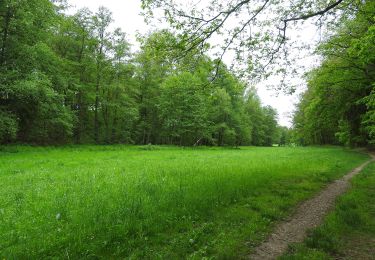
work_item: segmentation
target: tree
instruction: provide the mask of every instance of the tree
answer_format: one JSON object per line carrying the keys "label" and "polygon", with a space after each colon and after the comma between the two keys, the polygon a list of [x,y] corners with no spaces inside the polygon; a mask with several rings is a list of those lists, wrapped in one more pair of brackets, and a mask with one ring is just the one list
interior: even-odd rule
{"label": "tree", "polygon": [[160,118],[157,104],[160,96],[160,89],[161,85],[167,76],[172,73],[174,64],[165,48],[171,42],[175,41],[175,37],[168,31],[159,31],[151,34],[146,37],[139,38],[141,45],[141,52],[135,57],[137,68],[136,75],[139,86],[138,100],[139,108],[138,137],[137,142],[144,144],[153,143],[157,143],[160,141],[159,130],[161,126]]}
{"label": "tree", "polygon": [[103,119],[105,123],[105,137],[106,143],[117,143],[119,142],[132,143],[134,138],[132,133],[134,129],[134,125],[138,117],[138,105],[136,102],[137,84],[133,78],[135,75],[135,66],[131,62],[130,44],[126,41],[126,34],[118,28],[113,32],[112,39],[112,67],[110,75],[110,81],[104,92],[105,97],[103,101]]}
{"label": "tree", "polygon": [[340,143],[352,146],[362,146],[373,142],[372,127],[373,123],[372,118],[374,108],[372,104],[373,87],[375,80],[375,58],[373,54],[375,41],[374,32],[375,21],[373,17],[375,6],[374,2],[366,2],[359,10],[355,17],[347,20],[338,28],[335,34],[318,48],[324,59],[321,66],[310,73],[308,77],[308,90],[303,96],[298,108],[294,121],[297,133],[308,144],[328,144]]}
{"label": "tree", "polygon": [[206,101],[207,97],[200,81],[198,77],[188,72],[184,72],[180,74],[168,77],[162,85],[160,101],[160,116],[162,121],[163,129],[162,135],[168,144],[193,145],[203,139],[210,139],[210,123],[208,120],[207,105]]}
{"label": "tree", "polygon": [[7,99],[11,111],[18,116],[19,126],[18,135],[18,139],[24,142],[44,144],[59,143],[64,143],[68,140],[72,133],[72,115],[68,107],[64,106],[64,97],[52,89],[50,80],[43,73],[33,73],[28,79],[24,80],[16,81],[8,90],[9,97]]}
{"label": "tree", "polygon": [[[59,58],[48,44],[53,35],[51,28],[53,28],[58,14],[53,4],[46,0],[16,1],[8,0],[0,2],[0,29],[2,35],[0,44],[1,48],[0,53],[0,104],[2,123],[2,139],[9,140],[17,136],[17,140],[24,142],[37,143],[47,143],[66,142],[70,137],[73,117],[64,102],[64,86],[60,78],[61,73],[58,69],[61,64]],[[58,141],[54,139],[59,136]]]}
{"label": "tree", "polygon": [[280,126],[278,128],[278,142],[277,142],[279,146],[284,146],[290,144],[291,144],[292,135],[291,131],[288,127]]}
{"label": "tree", "polygon": [[106,60],[106,52],[110,47],[109,34],[107,31],[109,26],[112,21],[112,15],[110,11],[104,7],[100,7],[98,11],[93,18],[93,26],[94,36],[96,40],[95,52],[96,68],[95,96],[94,115],[94,139],[97,144],[99,141],[99,133],[100,123],[99,119],[100,99],[100,94],[101,86],[103,78],[106,68],[109,65],[108,60]]}
{"label": "tree", "polygon": [[211,120],[214,124],[214,139],[218,145],[237,145],[250,144],[251,140],[251,129],[250,122],[246,116],[244,106],[244,93],[246,89],[246,85],[241,82],[229,72],[227,68],[221,66],[215,79],[211,96],[212,102]]}

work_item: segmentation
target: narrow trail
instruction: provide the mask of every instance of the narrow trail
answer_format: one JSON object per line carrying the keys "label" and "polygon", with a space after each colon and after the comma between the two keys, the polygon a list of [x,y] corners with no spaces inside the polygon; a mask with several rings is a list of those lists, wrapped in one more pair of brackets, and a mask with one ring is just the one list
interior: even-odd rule
{"label": "narrow trail", "polygon": [[318,226],[322,222],[323,218],[333,206],[336,198],[347,190],[350,184],[349,180],[359,173],[366,165],[375,160],[375,155],[370,153],[371,159],[356,168],[341,178],[328,185],[317,195],[298,206],[294,214],[287,220],[277,225],[273,232],[268,238],[268,239],[256,248],[253,254],[248,257],[255,260],[275,259],[283,254],[287,249],[289,244],[293,243],[302,242],[306,235],[307,230]]}

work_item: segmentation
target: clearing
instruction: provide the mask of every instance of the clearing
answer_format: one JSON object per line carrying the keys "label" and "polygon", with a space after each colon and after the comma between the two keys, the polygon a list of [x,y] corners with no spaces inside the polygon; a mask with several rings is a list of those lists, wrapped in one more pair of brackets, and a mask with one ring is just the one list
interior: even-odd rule
{"label": "clearing", "polygon": [[200,258],[213,256],[219,258],[245,258],[257,244],[266,238],[276,224],[292,213],[295,206],[315,194],[328,183],[339,178],[368,159],[367,155],[335,147],[282,147],[266,148],[244,147],[240,149],[210,148],[144,147],[120,146],[77,146],[57,148],[53,147],[2,147],[0,153],[0,258],[94,258],[98,257],[165,258]]}

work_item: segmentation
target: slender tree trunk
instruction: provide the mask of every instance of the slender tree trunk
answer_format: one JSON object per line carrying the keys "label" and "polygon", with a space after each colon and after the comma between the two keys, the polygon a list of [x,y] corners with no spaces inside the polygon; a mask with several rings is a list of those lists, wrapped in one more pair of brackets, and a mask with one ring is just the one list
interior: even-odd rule
{"label": "slender tree trunk", "polygon": [[151,131],[150,129],[147,133],[147,139],[146,144],[149,144],[150,142]]}
{"label": "slender tree trunk", "polygon": [[[105,142],[108,143],[110,142],[109,135],[109,112],[108,105],[110,102],[110,92],[108,89],[106,97],[106,102],[105,106],[103,103],[102,107],[102,111],[104,124],[105,130]],[[103,91],[103,98],[104,96],[104,89]]]}
{"label": "slender tree trunk", "polygon": [[112,130],[111,135],[111,142],[114,143],[116,142],[116,134],[117,118],[117,108],[115,108],[113,114]]}
{"label": "slender tree trunk", "polygon": [[4,21],[4,26],[3,33],[1,50],[0,59],[0,64],[3,64],[5,60],[5,55],[7,39],[8,39],[9,27],[12,13],[10,7],[7,7],[7,10]]}
{"label": "slender tree trunk", "polygon": [[146,142],[146,129],[144,126],[143,133],[142,144],[145,144]]}
{"label": "slender tree trunk", "polygon": [[[117,133],[116,132],[118,120],[117,117],[117,106],[115,106],[113,113],[112,129],[111,134],[111,142],[113,143],[118,140],[116,140]],[[117,102],[119,100],[120,90],[118,89],[116,89],[113,100],[114,99]],[[119,79],[118,80],[119,82]]]}
{"label": "slender tree trunk", "polygon": [[[81,143],[82,132],[84,127],[83,126],[84,115],[83,94],[81,89],[79,89],[77,95],[77,100],[76,109],[78,113],[78,121],[76,126],[74,135],[76,144],[77,143]],[[81,44],[78,54],[79,74],[79,81],[82,85],[84,82],[84,69],[85,69],[82,63],[86,41],[85,31],[83,28],[81,32],[82,33]]]}
{"label": "slender tree trunk", "polygon": [[81,141],[82,122],[83,118],[82,101],[82,93],[80,90],[78,93],[77,104],[78,116],[78,120],[75,133],[75,142],[79,144]]}
{"label": "slender tree trunk", "polygon": [[101,79],[101,62],[103,50],[103,43],[100,43],[99,51],[97,59],[97,74],[96,81],[95,98],[94,117],[94,139],[96,143],[99,143],[99,126],[100,128],[99,121],[98,113],[99,103],[99,95]]}
{"label": "slender tree trunk", "polygon": [[99,121],[98,116],[99,98],[100,81],[100,77],[99,75],[97,76],[96,89],[95,101],[94,114],[94,139],[97,144],[99,141]]}

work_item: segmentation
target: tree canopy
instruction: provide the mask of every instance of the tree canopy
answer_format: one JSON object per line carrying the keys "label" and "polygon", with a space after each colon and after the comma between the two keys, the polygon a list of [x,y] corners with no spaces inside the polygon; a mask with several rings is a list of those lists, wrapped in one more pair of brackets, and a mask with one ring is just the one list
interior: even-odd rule
{"label": "tree canopy", "polygon": [[336,30],[334,34],[319,46],[318,51],[323,57],[323,63],[307,75],[308,83],[308,89],[303,95],[294,118],[297,139],[306,144],[322,144],[339,143],[354,146],[361,146],[375,143],[375,108],[374,104],[375,93],[374,89],[375,81],[375,2],[367,1],[361,7],[355,17],[346,19]]}
{"label": "tree canopy", "polygon": [[[290,32],[301,27],[304,21],[309,20],[319,27],[327,28],[340,24],[342,19],[352,16],[360,7],[363,1],[351,0],[293,0],[289,1],[269,0],[238,0],[232,1],[220,0],[198,1],[154,0],[142,0],[144,10],[149,20],[162,15],[155,10],[161,10],[163,14],[162,19],[168,22],[180,36],[179,46],[186,52],[214,41],[218,46],[216,56],[219,63],[226,52],[232,52],[236,58],[234,65],[237,70],[243,69],[241,75],[249,75],[248,79],[253,80],[277,74],[283,76],[283,82],[278,83],[287,89],[291,87],[286,79],[295,71],[295,59],[302,58],[296,54],[302,46],[292,39]],[[239,62],[243,66],[236,66]]]}

